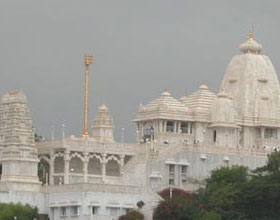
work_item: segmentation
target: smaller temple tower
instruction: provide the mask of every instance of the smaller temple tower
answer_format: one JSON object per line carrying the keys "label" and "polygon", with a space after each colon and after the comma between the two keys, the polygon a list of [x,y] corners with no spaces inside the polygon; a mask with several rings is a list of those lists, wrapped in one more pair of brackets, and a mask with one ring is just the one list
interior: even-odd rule
{"label": "smaller temple tower", "polygon": [[113,124],[113,120],[109,113],[109,109],[105,105],[101,105],[98,110],[97,116],[96,117],[93,121],[93,138],[96,138],[98,141],[103,142],[114,142],[113,131],[114,127]]}
{"label": "smaller temple tower", "polygon": [[39,161],[37,155],[37,150],[35,146],[34,134],[32,128],[31,116],[27,104],[26,96],[18,91],[11,91],[3,96],[0,108],[0,161],[2,164],[2,171],[1,182],[31,183],[39,183],[37,170]]}

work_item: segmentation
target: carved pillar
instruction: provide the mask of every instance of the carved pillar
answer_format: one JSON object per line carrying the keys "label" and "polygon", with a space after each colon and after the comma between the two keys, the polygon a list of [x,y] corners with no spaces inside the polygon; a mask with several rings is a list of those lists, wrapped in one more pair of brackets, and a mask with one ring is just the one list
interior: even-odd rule
{"label": "carved pillar", "polygon": [[84,152],[83,155],[84,156],[83,161],[83,182],[88,182],[88,164],[89,160],[88,157],[88,153],[86,152]]}
{"label": "carved pillar", "polygon": [[107,155],[106,154],[102,154],[102,165],[101,163],[102,167],[102,182],[104,182],[106,178],[106,157]]}
{"label": "carved pillar", "polygon": [[178,133],[182,133],[181,128],[181,121],[179,121],[178,124]]}
{"label": "carved pillar", "polygon": [[144,123],[142,122],[140,122],[140,126],[141,130],[140,129],[141,135],[140,133],[140,138],[141,140],[144,136]]}
{"label": "carved pillar", "polygon": [[167,121],[164,120],[163,123],[163,132],[166,132],[167,131],[166,126],[167,128]]}
{"label": "carved pillar", "polygon": [[123,186],[124,178],[124,170],[123,172],[124,165],[124,161],[125,155],[120,155],[120,171],[121,183]]}
{"label": "carved pillar", "polygon": [[64,184],[69,184],[69,168],[70,156],[69,158],[70,152],[67,150],[65,150],[64,155]]}
{"label": "carved pillar", "polygon": [[161,119],[159,122],[159,132],[163,132],[163,121]]}
{"label": "carved pillar", "polygon": [[54,185],[54,176],[53,178],[54,170],[54,158],[55,160],[54,156],[54,152],[52,150],[50,153],[50,166],[49,175],[49,179],[50,185]]}
{"label": "carved pillar", "polygon": [[176,133],[177,131],[177,121],[174,121],[174,126],[173,124],[174,128],[173,133]]}
{"label": "carved pillar", "polygon": [[158,120],[154,120],[154,126],[155,124],[154,129],[155,133],[159,132],[158,131]]}
{"label": "carved pillar", "polygon": [[124,162],[125,155],[120,155],[120,172],[122,173],[123,172]]}
{"label": "carved pillar", "polygon": [[261,127],[261,139],[264,140],[265,127]]}

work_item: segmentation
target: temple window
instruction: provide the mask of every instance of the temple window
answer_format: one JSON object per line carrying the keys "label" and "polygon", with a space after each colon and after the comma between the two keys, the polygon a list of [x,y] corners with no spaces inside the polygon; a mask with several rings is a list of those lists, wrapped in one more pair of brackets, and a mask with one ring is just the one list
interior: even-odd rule
{"label": "temple window", "polygon": [[174,164],[170,164],[169,167],[169,172],[170,174],[174,174],[175,170],[175,165]]}
{"label": "temple window", "polygon": [[168,132],[174,132],[174,122],[172,121],[167,121],[166,130]]}
{"label": "temple window", "polygon": [[272,139],[277,139],[277,129],[275,128],[266,128],[265,131],[264,137],[265,139],[269,139],[274,140]]}
{"label": "temple window", "polygon": [[67,207],[60,207],[60,216],[67,216]]}
{"label": "temple window", "polygon": [[174,179],[169,179],[169,185],[174,185]]}
{"label": "temple window", "polygon": [[145,128],[143,137],[144,141],[144,142],[148,142],[152,140],[154,137],[154,129],[152,126],[148,128]]}
{"label": "temple window", "polygon": [[213,141],[216,142],[217,138],[217,131],[215,129],[213,132]]}
{"label": "temple window", "polygon": [[107,207],[107,209],[110,215],[113,216],[117,216],[121,214],[121,209],[118,207]]}
{"label": "temple window", "polygon": [[187,170],[187,166],[186,165],[182,165],[181,168],[181,174],[186,174]]}
{"label": "temple window", "polygon": [[182,122],[181,125],[181,133],[188,133],[188,123],[186,122]]}
{"label": "temple window", "polygon": [[109,176],[120,176],[120,166],[117,161],[114,160],[112,159],[108,161],[106,165],[106,175]]}
{"label": "temple window", "polygon": [[98,213],[98,208],[100,207],[94,206],[91,207],[92,213],[93,215]]}
{"label": "temple window", "polygon": [[70,208],[71,212],[71,216],[78,216],[79,215],[79,211],[78,206],[71,206]]}

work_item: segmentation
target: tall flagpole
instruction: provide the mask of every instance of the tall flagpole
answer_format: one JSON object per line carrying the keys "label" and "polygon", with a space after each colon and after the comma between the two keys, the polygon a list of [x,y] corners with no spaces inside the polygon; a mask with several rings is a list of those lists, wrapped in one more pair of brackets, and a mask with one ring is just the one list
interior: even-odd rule
{"label": "tall flagpole", "polygon": [[91,63],[92,65],[93,59],[92,55],[88,54],[86,54],[84,58],[85,68],[86,66],[85,75],[85,89],[84,106],[84,126],[83,133],[82,137],[84,138],[88,138],[89,135],[88,130],[88,107],[89,89],[89,67]]}

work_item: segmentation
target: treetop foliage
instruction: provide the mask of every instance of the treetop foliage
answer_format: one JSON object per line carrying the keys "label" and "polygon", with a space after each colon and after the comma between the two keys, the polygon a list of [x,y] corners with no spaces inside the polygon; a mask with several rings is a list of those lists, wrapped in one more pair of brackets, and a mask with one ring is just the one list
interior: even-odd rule
{"label": "treetop foliage", "polygon": [[14,217],[17,217],[18,220],[33,220],[34,218],[38,218],[38,210],[36,207],[34,208],[28,205],[23,205],[19,203],[15,204],[11,203],[7,204],[8,203],[0,203],[0,219],[3,220],[14,220]]}
{"label": "treetop foliage", "polygon": [[156,220],[280,220],[280,152],[275,152],[268,156],[267,164],[264,166],[250,172],[246,167],[242,166],[222,167],[212,171],[211,176],[206,181],[205,187],[201,188],[195,193],[187,192],[180,189],[172,189],[172,198],[170,195],[170,188],[164,190],[159,193],[164,200],[158,205],[154,211],[153,219]]}

